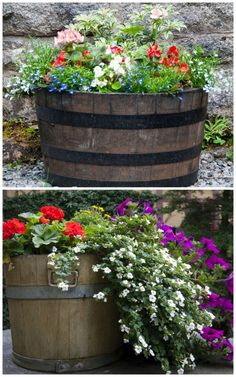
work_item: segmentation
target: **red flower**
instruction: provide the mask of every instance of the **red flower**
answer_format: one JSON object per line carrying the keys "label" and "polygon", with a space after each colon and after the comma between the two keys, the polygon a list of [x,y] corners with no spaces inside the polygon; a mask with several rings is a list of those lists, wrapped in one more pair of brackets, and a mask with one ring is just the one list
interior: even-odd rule
{"label": "red flower", "polygon": [[123,53],[124,50],[118,46],[111,46],[110,49],[112,54],[118,53],[119,54]]}
{"label": "red flower", "polygon": [[149,58],[160,57],[162,53],[162,51],[158,49],[158,45],[156,42],[153,46],[149,46],[147,53],[147,54]]}
{"label": "red flower", "polygon": [[66,61],[66,59],[64,55],[65,55],[65,52],[66,51],[62,50],[55,61],[51,64],[56,67],[64,65]]}
{"label": "red flower", "polygon": [[80,224],[76,222],[70,221],[65,223],[66,228],[63,233],[70,236],[70,238],[72,238],[79,235],[83,237],[87,236],[86,235],[83,228]]}
{"label": "red flower", "polygon": [[180,71],[183,72],[187,73],[187,72],[189,69],[188,65],[185,63],[181,63],[180,66]]}
{"label": "red flower", "polygon": [[18,219],[14,218],[15,219],[8,220],[7,222],[3,222],[3,240],[9,239],[10,238],[15,234],[24,234],[26,230],[26,225],[23,223]]}
{"label": "red flower", "polygon": [[178,50],[176,46],[171,46],[167,52],[168,57],[169,56],[173,56],[178,57],[179,55],[179,54]]}
{"label": "red flower", "polygon": [[44,217],[42,217],[39,219],[42,224],[48,224],[51,222],[49,220]]}
{"label": "red flower", "polygon": [[91,55],[91,52],[87,50],[83,51],[82,55],[85,57],[88,55]]}
{"label": "red flower", "polygon": [[44,206],[40,208],[40,212],[42,212],[44,218],[53,220],[57,220],[59,221],[63,219],[64,218],[64,214],[63,210],[60,209],[54,206]]}

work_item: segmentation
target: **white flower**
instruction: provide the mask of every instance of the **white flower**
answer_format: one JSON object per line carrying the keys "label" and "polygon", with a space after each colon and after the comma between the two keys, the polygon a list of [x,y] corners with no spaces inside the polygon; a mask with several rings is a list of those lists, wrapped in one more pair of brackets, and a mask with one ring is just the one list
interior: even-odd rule
{"label": "white flower", "polygon": [[147,349],[148,345],[142,335],[141,334],[138,338],[139,341],[145,349],[146,347]]}
{"label": "white flower", "polygon": [[179,374],[183,374],[184,373],[184,369],[182,368],[181,368],[177,370],[178,375]]}
{"label": "white flower", "polygon": [[107,267],[106,266],[103,270],[105,274],[107,274],[111,273],[111,269]]}
{"label": "white flower", "polygon": [[130,290],[126,289],[124,290],[120,293],[119,297],[126,297],[128,295],[129,291]]}
{"label": "white flower", "polygon": [[142,347],[138,345],[135,345],[134,348],[136,354],[140,354],[142,351]]}
{"label": "white flower", "polygon": [[151,348],[149,351],[149,354],[154,357],[155,355],[155,354]]}
{"label": "white flower", "polygon": [[129,272],[127,275],[128,280],[129,279],[133,279],[133,274]]}
{"label": "white flower", "polygon": [[95,78],[98,78],[103,76],[104,74],[104,72],[100,66],[96,66],[94,69]]}
{"label": "white flower", "polygon": [[98,266],[96,265],[92,265],[92,269],[94,272],[98,272],[99,270]]}
{"label": "white flower", "polygon": [[123,324],[120,326],[121,332],[125,332],[125,333],[129,334],[130,330],[131,329],[127,326]]}
{"label": "white flower", "polygon": [[129,343],[129,340],[126,338],[124,338],[123,341],[125,343]]}
{"label": "white flower", "polygon": [[68,284],[63,283],[65,282],[61,282],[58,284],[58,288],[61,288],[63,292],[64,291],[68,291],[68,287],[69,289]]}
{"label": "white flower", "polygon": [[152,295],[149,295],[149,301],[152,302],[156,302],[156,296]]}
{"label": "white flower", "polygon": [[73,249],[75,253],[79,253],[80,251],[81,250],[79,246],[77,244],[77,246],[73,248]]}
{"label": "white flower", "polygon": [[97,86],[102,88],[102,87],[106,86],[108,82],[106,81],[108,80],[99,80],[95,78],[91,83],[92,88],[93,87],[97,87]]}
{"label": "white flower", "polygon": [[52,252],[55,253],[57,251],[57,247],[53,246],[52,248]]}
{"label": "white flower", "polygon": [[115,260],[115,257],[113,256],[112,256],[108,259],[112,262],[116,261]]}
{"label": "white flower", "polygon": [[105,296],[106,295],[102,292],[97,293],[99,294],[95,294],[94,293],[93,298],[95,298],[99,300],[103,300]]}
{"label": "white flower", "polygon": [[163,338],[166,342],[169,338],[166,334]]}
{"label": "white flower", "polygon": [[194,330],[196,326],[195,325],[192,321],[189,325],[186,325],[186,328],[187,332],[190,332]]}
{"label": "white flower", "polygon": [[176,306],[176,304],[172,301],[174,300],[167,300],[168,305],[171,307],[175,308]]}
{"label": "white flower", "polygon": [[145,287],[144,286],[140,286],[139,289],[142,293],[143,292],[145,291]]}
{"label": "white flower", "polygon": [[117,273],[119,274],[116,274],[116,276],[118,279],[122,279],[123,275],[121,273]]}
{"label": "white flower", "polygon": [[193,354],[189,354],[191,355],[189,357],[192,362],[195,361],[195,356],[194,358]]}
{"label": "white flower", "polygon": [[120,283],[125,286],[129,286],[129,284],[130,284],[128,280],[124,280]]}

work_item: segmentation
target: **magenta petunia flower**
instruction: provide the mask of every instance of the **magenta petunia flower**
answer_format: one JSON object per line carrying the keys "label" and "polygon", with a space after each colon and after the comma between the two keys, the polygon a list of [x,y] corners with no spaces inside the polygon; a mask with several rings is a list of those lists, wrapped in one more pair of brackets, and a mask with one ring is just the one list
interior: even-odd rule
{"label": "magenta petunia flower", "polygon": [[129,203],[133,201],[129,198],[126,199],[116,207],[116,211],[119,216],[124,216],[125,214],[125,210],[128,204]]}
{"label": "magenta petunia flower", "polygon": [[205,339],[212,342],[213,341],[217,339],[222,339],[223,335],[224,335],[224,331],[223,330],[219,330],[212,328],[208,327],[204,327],[201,332],[200,335]]}
{"label": "magenta petunia flower", "polygon": [[201,242],[205,244],[205,248],[210,251],[211,251],[215,254],[219,254],[220,252],[220,250],[218,249],[214,243],[215,242],[211,239],[205,238],[207,237],[203,237],[200,239],[200,243]]}
{"label": "magenta petunia flower", "polygon": [[152,214],[154,210],[154,209],[151,204],[150,202],[146,201],[144,201],[144,205],[143,212],[145,214]]}
{"label": "magenta petunia flower", "polygon": [[222,258],[220,258],[215,255],[212,256],[205,261],[205,265],[206,264],[208,268],[213,269],[214,269],[215,265],[217,265],[218,264],[222,266],[224,270],[226,270],[230,268],[230,266],[228,262],[227,262]]}

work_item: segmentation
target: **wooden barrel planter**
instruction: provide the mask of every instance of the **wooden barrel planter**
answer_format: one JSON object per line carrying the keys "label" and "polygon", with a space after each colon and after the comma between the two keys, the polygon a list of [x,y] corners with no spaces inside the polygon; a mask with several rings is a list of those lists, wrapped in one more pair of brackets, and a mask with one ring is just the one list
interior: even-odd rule
{"label": "wooden barrel planter", "polygon": [[13,359],[15,363],[25,368],[33,370],[61,373],[72,372],[96,368],[110,363],[118,359],[121,355],[122,336],[119,329],[117,309],[112,299],[105,303],[96,301],[92,296],[100,291],[106,284],[99,273],[94,273],[91,268],[92,264],[97,264],[97,259],[91,255],[81,255],[79,269],[78,284],[67,291],[62,291],[56,287],[50,286],[48,280],[47,255],[32,255],[30,256],[20,256],[12,259],[15,269],[6,272],[7,291],[13,348]]}
{"label": "wooden barrel planter", "polygon": [[159,94],[130,94],[120,93],[116,94],[90,93],[49,93],[46,89],[36,92],[36,105],[40,131],[42,152],[44,157],[48,179],[50,183],[57,186],[110,187],[141,187],[188,186],[194,183],[197,179],[208,97],[202,89],[189,89],[177,95]]}

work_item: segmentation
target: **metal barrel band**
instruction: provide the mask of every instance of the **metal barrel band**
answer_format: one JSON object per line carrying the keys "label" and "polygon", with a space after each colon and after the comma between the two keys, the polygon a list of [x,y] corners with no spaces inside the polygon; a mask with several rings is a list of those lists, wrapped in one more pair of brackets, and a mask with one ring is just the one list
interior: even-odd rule
{"label": "metal barrel band", "polygon": [[69,288],[68,291],[62,291],[58,287],[44,286],[36,286],[38,287],[32,286],[31,287],[25,286],[20,287],[18,286],[8,286],[6,291],[7,299],[32,300],[69,299],[92,298],[94,294],[96,294],[105,288],[109,286],[107,283],[102,283],[100,284],[80,284],[73,288]]}
{"label": "metal barrel band", "polygon": [[38,119],[52,124],[54,126],[57,124],[68,126],[76,127],[116,129],[143,129],[179,127],[196,123],[205,120],[207,109],[206,107],[199,108],[194,110],[190,110],[185,112],[160,114],[140,115],[109,115],[84,113],[60,110],[46,107],[38,106],[36,110]]}
{"label": "metal barrel band", "polygon": [[71,186],[78,187],[169,187],[184,187],[189,186],[195,183],[197,179],[198,175],[198,171],[195,171],[186,175],[173,178],[159,180],[145,181],[125,181],[127,182],[119,181],[105,181],[89,180],[85,180],[63,176],[62,176],[48,172],[48,180],[51,184],[55,186],[68,187],[73,187]]}
{"label": "metal barrel band", "polygon": [[83,152],[76,151],[59,148],[46,144],[42,144],[42,153],[47,157],[67,162],[71,162],[88,164],[92,164],[104,166],[142,166],[149,165],[162,164],[175,163],[192,159],[200,155],[201,149],[201,144],[186,149],[174,151],[156,153],[138,154],[119,154],[105,153]]}
{"label": "metal barrel band", "polygon": [[123,353],[121,348],[115,351],[108,354],[104,354],[96,356],[84,358],[78,358],[70,360],[51,360],[39,359],[28,357],[23,356],[13,351],[13,361],[18,365],[25,368],[34,370],[51,372],[58,373],[65,373],[76,372],[98,368],[104,365],[109,364],[119,359]]}

